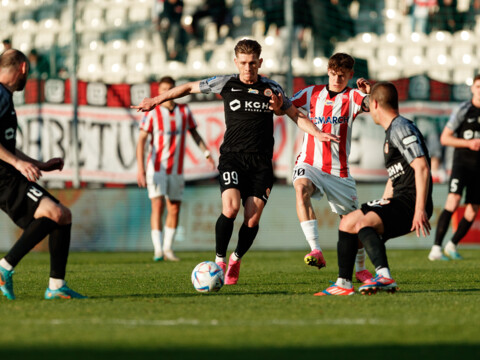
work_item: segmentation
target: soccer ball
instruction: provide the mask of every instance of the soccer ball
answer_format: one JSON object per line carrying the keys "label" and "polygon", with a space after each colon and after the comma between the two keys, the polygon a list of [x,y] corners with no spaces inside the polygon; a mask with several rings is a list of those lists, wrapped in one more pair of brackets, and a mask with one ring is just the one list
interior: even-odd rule
{"label": "soccer ball", "polygon": [[191,276],[192,283],[195,289],[199,292],[216,292],[220,290],[224,283],[224,275],[223,271],[217,263],[210,261],[205,261],[198,264],[194,269]]}

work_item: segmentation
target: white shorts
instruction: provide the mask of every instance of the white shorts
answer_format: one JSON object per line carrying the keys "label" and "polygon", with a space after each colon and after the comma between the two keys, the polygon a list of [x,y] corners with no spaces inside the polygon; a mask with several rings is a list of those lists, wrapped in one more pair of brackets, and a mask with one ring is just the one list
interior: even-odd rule
{"label": "white shorts", "polygon": [[308,164],[301,163],[295,166],[292,179],[294,184],[296,180],[303,178],[308,179],[317,187],[311,197],[321,200],[325,194],[326,195],[332,211],[340,215],[345,215],[359,208],[358,199],[355,180],[350,176],[346,178],[341,178],[324,172]]}
{"label": "white shorts", "polygon": [[147,185],[148,195],[150,199],[163,196],[175,201],[182,201],[185,184],[183,175],[168,175],[158,172],[156,172],[152,174],[146,174],[146,179]]}

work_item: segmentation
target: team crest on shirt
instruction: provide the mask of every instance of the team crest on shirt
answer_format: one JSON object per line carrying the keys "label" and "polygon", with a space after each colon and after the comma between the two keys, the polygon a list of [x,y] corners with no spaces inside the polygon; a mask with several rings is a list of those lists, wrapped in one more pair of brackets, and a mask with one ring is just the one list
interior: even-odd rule
{"label": "team crest on shirt", "polygon": [[257,89],[249,88],[248,91],[248,93],[255,94],[259,94],[259,91]]}
{"label": "team crest on shirt", "polygon": [[331,100],[328,100],[324,103],[329,106],[333,106],[334,104],[335,103]]}
{"label": "team crest on shirt", "polygon": [[268,97],[272,96],[273,93],[271,89],[268,88],[264,90],[264,95]]}
{"label": "team crest on shirt", "polygon": [[385,142],[384,146],[384,150],[385,154],[388,154],[389,150],[389,143],[387,142]]}

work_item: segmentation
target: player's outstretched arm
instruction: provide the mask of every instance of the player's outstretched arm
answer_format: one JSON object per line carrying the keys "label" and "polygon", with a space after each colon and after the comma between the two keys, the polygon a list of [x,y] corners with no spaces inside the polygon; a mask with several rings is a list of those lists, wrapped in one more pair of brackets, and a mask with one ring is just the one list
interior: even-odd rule
{"label": "player's outstretched arm", "polygon": [[212,157],[211,153],[203,139],[198,132],[196,128],[194,128],[190,130],[191,135],[198,147],[202,150],[208,163],[209,163],[212,168],[215,168],[215,162]]}
{"label": "player's outstretched arm", "polygon": [[319,129],[316,125],[311,122],[309,118],[293,105],[292,104],[285,112],[297,125],[300,129],[309,134],[315,137],[320,141],[333,141],[338,143],[340,140],[339,136],[324,132]]}
{"label": "player's outstretched arm", "polygon": [[200,93],[200,81],[195,81],[191,82],[177,86],[153,98],[144,98],[140,104],[136,106],[130,106],[130,108],[135,109],[139,112],[141,111],[146,112],[153,110],[157,106],[161,104],[166,101],[176,99],[188,95],[192,93]]}
{"label": "player's outstretched arm", "polygon": [[146,183],[145,158],[145,145],[147,141],[148,137],[148,131],[140,130],[136,148],[137,168],[137,183],[139,187],[144,188],[147,186]]}
{"label": "player's outstretched arm", "polygon": [[415,173],[416,199],[414,218],[412,224],[411,230],[416,232],[417,237],[420,237],[420,231],[424,237],[430,234],[431,226],[425,209],[430,185],[430,169],[426,159],[423,155],[422,157],[415,158],[409,165],[414,169]]}
{"label": "player's outstretched arm", "polygon": [[468,140],[461,138],[456,137],[454,131],[447,127],[445,127],[441,134],[440,141],[443,146],[449,146],[459,148],[468,148],[474,151],[480,151],[480,139],[472,139]]}
{"label": "player's outstretched arm", "polygon": [[356,82],[357,88],[366,94],[370,94],[371,86],[370,82],[364,78],[358,78]]}
{"label": "player's outstretched arm", "polygon": [[30,181],[34,181],[38,180],[41,176],[41,172],[37,165],[39,161],[36,161],[30,158],[17,149],[14,154],[7,150],[4,146],[0,144],[0,159],[11,165],[16,169]]}
{"label": "player's outstretched arm", "polygon": [[282,98],[281,94],[275,95],[277,94],[273,93],[270,99],[270,104],[269,108],[273,111],[274,111],[275,115],[280,116],[284,115],[286,113],[281,108],[283,105],[283,96]]}

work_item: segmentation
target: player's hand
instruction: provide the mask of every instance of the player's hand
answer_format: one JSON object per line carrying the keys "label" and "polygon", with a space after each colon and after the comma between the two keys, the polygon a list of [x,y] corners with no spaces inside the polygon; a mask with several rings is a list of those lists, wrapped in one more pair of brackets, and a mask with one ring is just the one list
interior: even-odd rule
{"label": "player's hand", "polygon": [[43,171],[45,171],[62,170],[64,166],[64,160],[61,158],[53,158],[47,161],[48,162],[43,163],[40,169]]}
{"label": "player's hand", "polygon": [[146,176],[144,171],[138,171],[137,174],[137,183],[140,188],[145,188],[147,186],[146,183]]}
{"label": "player's hand", "polygon": [[364,78],[359,78],[358,80],[357,78],[356,84],[358,89],[367,94],[369,94],[371,89],[371,86],[369,81],[368,81]]}
{"label": "player's hand", "polygon": [[141,112],[147,112],[153,110],[157,105],[154,100],[153,98],[144,98],[141,103],[137,106],[130,106],[131,109],[137,109],[137,112],[143,111]]}
{"label": "player's hand", "polygon": [[269,103],[270,103],[269,108],[271,110],[275,112],[275,113],[280,112],[281,112],[281,108],[283,105],[283,98],[280,93],[277,95],[274,93],[272,93]]}
{"label": "player's hand", "polygon": [[39,168],[33,164],[29,162],[21,160],[18,160],[15,164],[15,168],[30,181],[35,182],[42,176],[41,172]]}
{"label": "player's hand", "polygon": [[419,236],[420,238],[420,230],[421,232],[424,238],[425,237],[430,234],[431,226],[429,222],[428,217],[425,211],[415,211],[414,217],[410,231],[415,231],[418,238]]}
{"label": "player's hand", "polygon": [[468,143],[468,148],[471,150],[475,151],[479,151],[480,149],[480,139],[470,139]]}
{"label": "player's hand", "polygon": [[340,140],[340,137],[336,135],[328,133],[322,132],[324,131],[319,131],[319,134],[315,137],[320,141],[326,142],[333,141],[339,144]]}

